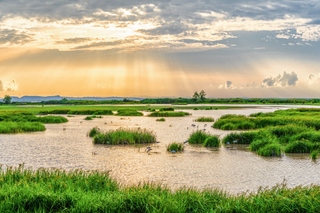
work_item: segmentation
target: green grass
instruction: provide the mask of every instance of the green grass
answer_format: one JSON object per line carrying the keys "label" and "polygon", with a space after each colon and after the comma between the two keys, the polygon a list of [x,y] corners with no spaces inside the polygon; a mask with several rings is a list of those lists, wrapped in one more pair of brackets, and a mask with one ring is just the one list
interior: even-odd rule
{"label": "green grass", "polygon": [[249,144],[258,136],[258,132],[256,131],[249,131],[249,132],[231,133],[224,137],[222,141],[224,144],[227,143],[232,144],[230,143],[243,144]]}
{"label": "green grass", "polygon": [[214,118],[210,117],[201,117],[194,120],[196,122],[214,122]]}
{"label": "green grass", "polygon": [[156,119],[156,121],[158,121],[162,122],[166,121],[165,118],[159,118],[161,119]]}
{"label": "green grass", "polygon": [[184,150],[184,146],[183,143],[174,143],[176,142],[168,144],[167,149],[167,151],[172,152],[172,151],[179,152],[177,151],[182,151]]}
{"label": "green grass", "polygon": [[319,155],[319,150],[314,150],[313,152],[312,150],[311,157],[313,160],[317,159],[318,153]]}
{"label": "green grass", "polygon": [[93,137],[98,134],[101,134],[101,132],[98,127],[93,127],[95,128],[91,129],[88,135],[89,137]]}
{"label": "green grass", "polygon": [[197,107],[193,108],[193,110],[200,110],[198,109],[200,108]]}
{"label": "green grass", "polygon": [[9,134],[16,133],[30,132],[39,131],[44,131],[46,130],[45,126],[41,123],[37,122],[0,122],[0,134],[6,134],[11,133]]}
{"label": "green grass", "polygon": [[189,144],[203,144],[207,138],[213,136],[201,130],[198,130],[190,134],[189,138],[188,140]]}
{"label": "green grass", "polygon": [[191,115],[189,113],[185,112],[163,112],[157,111],[159,112],[154,112],[147,116],[152,117],[183,117],[187,115]]}
{"label": "green grass", "polygon": [[151,131],[144,129],[128,129],[120,128],[116,130],[108,130],[108,131],[104,133],[100,132],[96,133],[93,138],[93,142],[97,144],[108,144],[112,145],[125,144],[133,144],[140,143],[138,144],[145,143],[153,143],[156,141],[156,137],[154,133]]}
{"label": "green grass", "polygon": [[163,108],[160,108],[159,112],[160,111],[174,111],[174,107],[167,107]]}
{"label": "green grass", "polygon": [[88,117],[84,118],[84,120],[93,120],[92,116],[86,116]]}
{"label": "green grass", "polygon": [[[137,105],[133,106],[121,105],[105,105],[101,106],[95,105],[45,105],[44,107],[40,107],[36,105],[25,106],[21,105],[22,106],[10,105],[0,105],[0,111],[25,111],[29,112],[33,114],[39,114],[40,111],[43,111],[48,112],[54,110],[62,110],[79,111],[94,110],[92,111],[106,110],[117,111],[121,109],[130,109],[140,111],[146,111],[149,109],[159,109],[159,106]],[[185,106],[173,106],[169,104],[168,103],[168,107],[172,107],[176,110],[179,109],[185,109],[185,110],[189,109],[193,109],[195,107]],[[218,106],[214,108],[221,109],[222,109],[244,108],[245,107],[229,106]],[[200,106],[197,108],[204,109],[207,107],[200,107]],[[65,114],[67,113],[62,113]]]}
{"label": "green grass", "polygon": [[220,136],[214,135],[216,136],[211,136],[207,138],[206,139],[203,144],[204,147],[219,147],[221,143],[219,137]]}
{"label": "green grass", "polygon": [[120,109],[122,110],[118,110],[116,116],[143,116],[143,113],[141,112],[135,111],[137,110],[127,109]]}
{"label": "green grass", "polygon": [[173,212],[177,213],[188,212],[302,212],[306,213],[317,212],[320,208],[320,186],[315,185],[309,186],[300,186],[293,188],[289,188],[285,185],[278,185],[271,188],[258,190],[257,193],[252,193],[232,195],[217,189],[208,189],[201,191],[194,189],[183,188],[174,191],[167,187],[149,183],[132,186],[121,186],[116,181],[112,180],[107,172],[87,171],[79,170],[67,171],[56,169],[43,169],[35,170],[9,167],[6,170],[0,169],[0,212],[96,212]]}

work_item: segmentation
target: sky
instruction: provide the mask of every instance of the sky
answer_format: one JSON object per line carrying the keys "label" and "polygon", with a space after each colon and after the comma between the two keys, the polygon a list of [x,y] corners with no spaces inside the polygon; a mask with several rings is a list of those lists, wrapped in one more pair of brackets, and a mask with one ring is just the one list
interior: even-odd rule
{"label": "sky", "polygon": [[58,95],[72,97],[94,96],[101,97],[117,96],[124,97],[191,97],[194,92],[204,90],[208,97],[222,98],[233,97],[264,98],[320,98],[320,0],[280,0],[276,1],[248,0],[152,0],[144,1],[132,0],[128,1],[120,0],[57,0],[53,1],[41,0],[0,0],[0,97],[7,95],[14,96],[37,95],[43,96]]}

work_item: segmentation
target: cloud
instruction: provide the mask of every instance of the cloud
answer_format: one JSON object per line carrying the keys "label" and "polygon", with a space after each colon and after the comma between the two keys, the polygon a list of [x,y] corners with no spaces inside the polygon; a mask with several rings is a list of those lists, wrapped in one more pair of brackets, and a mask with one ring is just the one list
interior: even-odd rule
{"label": "cloud", "polygon": [[278,75],[273,77],[271,76],[264,79],[261,85],[263,87],[280,87],[291,86],[295,86],[297,81],[298,81],[298,77],[294,72],[288,73],[285,70],[282,76],[281,74]]}
{"label": "cloud", "polygon": [[9,45],[23,45],[30,42],[34,41],[34,39],[29,33],[12,29],[0,29],[0,45],[8,44]]}
{"label": "cloud", "polygon": [[92,38],[84,38],[80,37],[76,37],[74,38],[67,38],[62,40],[56,41],[56,44],[76,44],[86,42],[93,40]]}
{"label": "cloud", "polygon": [[320,79],[320,74],[315,75],[315,74],[312,73],[310,74],[309,75],[305,81],[306,83],[311,84],[318,83]]}
{"label": "cloud", "polygon": [[6,91],[10,92],[15,91],[19,89],[19,84],[14,80],[12,80],[8,82],[3,82],[0,78],[0,92],[4,92]]}
{"label": "cloud", "polygon": [[236,88],[232,83],[231,81],[227,81],[224,85],[222,84],[217,88],[221,89],[223,88],[228,89],[236,89]]}

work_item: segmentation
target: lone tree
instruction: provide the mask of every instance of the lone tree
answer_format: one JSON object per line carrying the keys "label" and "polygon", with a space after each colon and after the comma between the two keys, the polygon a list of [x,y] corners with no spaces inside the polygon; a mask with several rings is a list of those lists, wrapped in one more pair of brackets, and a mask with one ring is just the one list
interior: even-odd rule
{"label": "lone tree", "polygon": [[3,103],[6,104],[10,104],[11,103],[11,99],[12,99],[9,95],[5,95],[4,100],[3,98]]}
{"label": "lone tree", "polygon": [[203,89],[199,94],[201,101],[204,102],[206,98],[205,99],[206,94]]}
{"label": "lone tree", "polygon": [[193,98],[192,98],[194,102],[197,101],[200,96],[199,95],[197,91],[196,91],[193,96]]}

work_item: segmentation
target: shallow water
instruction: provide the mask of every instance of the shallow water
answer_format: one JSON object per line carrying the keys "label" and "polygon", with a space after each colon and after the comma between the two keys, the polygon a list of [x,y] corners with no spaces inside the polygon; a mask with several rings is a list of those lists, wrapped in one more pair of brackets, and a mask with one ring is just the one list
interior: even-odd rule
{"label": "shallow water", "polygon": [[[245,109],[199,111],[187,110],[194,115],[181,118],[166,118],[166,122],[155,122],[156,118],[142,117],[129,117],[105,116],[101,119],[95,119],[91,121],[84,121],[85,116],[68,117],[69,122],[65,124],[54,124],[46,125],[47,131],[41,132],[11,135],[0,135],[0,164],[11,165],[17,165],[23,162],[27,165],[35,168],[44,167],[55,167],[69,169],[80,168],[92,170],[110,171],[111,176],[123,184],[134,184],[145,181],[151,181],[167,185],[174,189],[181,187],[210,188],[217,187],[233,193],[243,192],[248,190],[255,191],[260,187],[274,186],[286,180],[289,187],[314,183],[320,185],[320,160],[312,161],[308,155],[301,154],[285,155],[279,158],[266,158],[249,151],[245,145],[234,145],[227,147],[222,146],[218,149],[191,145],[186,145],[184,153],[174,154],[166,152],[166,144],[173,142],[182,142],[186,140],[191,132],[197,129],[197,127],[190,127],[192,123],[199,125],[199,129],[204,129],[204,123],[192,122],[195,118],[202,116],[211,116],[216,119],[225,114],[242,114],[247,115],[258,112],[271,112],[279,108],[267,106],[263,108]],[[148,155],[144,150],[147,145],[140,146],[136,145],[118,146],[94,145],[91,138],[85,136],[94,125],[104,130],[122,127],[134,128],[138,127],[153,130],[157,136],[157,140],[162,142],[158,145],[152,145],[152,152]],[[209,127],[212,123],[207,122],[206,131],[223,137],[230,132],[214,129]]]}

